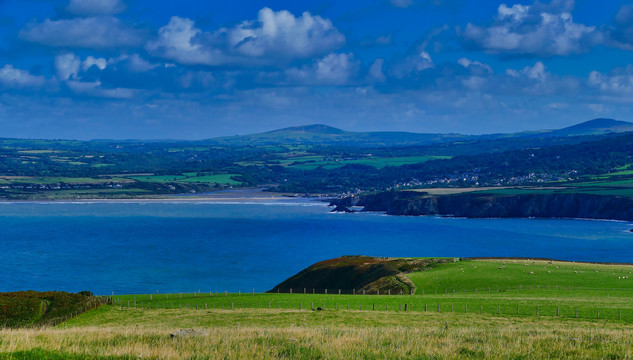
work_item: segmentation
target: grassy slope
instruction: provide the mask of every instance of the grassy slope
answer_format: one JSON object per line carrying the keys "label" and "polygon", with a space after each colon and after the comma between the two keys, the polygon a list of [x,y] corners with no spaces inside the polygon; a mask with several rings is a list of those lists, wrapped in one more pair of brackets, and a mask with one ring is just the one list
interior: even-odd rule
{"label": "grassy slope", "polygon": [[[81,315],[53,329],[33,330],[0,330],[0,358],[27,359],[34,352],[42,352],[52,359],[87,354],[96,358],[185,358],[200,359],[231,358],[258,359],[266,358],[323,359],[457,359],[466,358],[519,359],[596,358],[623,359],[633,356],[633,280],[619,279],[633,271],[633,266],[580,264],[539,261],[501,260],[474,260],[439,265],[430,270],[407,274],[419,289],[416,295],[388,296],[285,294],[182,294],[138,295],[119,296],[117,305],[107,306]],[[202,329],[202,336],[171,339],[168,334],[185,328]],[[311,304],[322,306],[325,301],[326,311],[310,311]],[[403,312],[405,303],[414,310]],[[596,309],[600,309],[601,320],[596,319]],[[516,315],[516,305],[520,307],[520,316]],[[575,309],[579,309],[579,319],[575,318]],[[623,320],[617,320],[619,310]],[[556,318],[556,306],[560,312]]]}

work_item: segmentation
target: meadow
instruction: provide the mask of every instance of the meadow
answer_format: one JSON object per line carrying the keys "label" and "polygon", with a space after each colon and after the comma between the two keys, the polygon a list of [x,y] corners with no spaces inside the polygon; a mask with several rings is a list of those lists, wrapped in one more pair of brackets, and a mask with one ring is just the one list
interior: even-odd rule
{"label": "meadow", "polygon": [[630,359],[633,354],[633,283],[628,278],[633,266],[596,264],[517,259],[473,259],[439,265],[427,270],[406,274],[417,287],[414,295],[338,294],[338,290],[312,289],[293,289],[293,293],[263,293],[245,289],[238,293],[211,293],[205,292],[164,294],[114,295],[114,303],[82,314],[55,327],[0,330],[0,359],[62,359],[66,358],[119,359],[426,359]]}

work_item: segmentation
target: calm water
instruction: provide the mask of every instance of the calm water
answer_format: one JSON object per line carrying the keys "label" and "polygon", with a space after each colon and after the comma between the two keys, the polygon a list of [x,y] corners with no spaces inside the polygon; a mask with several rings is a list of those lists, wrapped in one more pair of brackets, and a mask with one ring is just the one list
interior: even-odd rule
{"label": "calm water", "polygon": [[633,262],[633,233],[628,232],[633,226],[627,223],[602,221],[512,219],[479,220],[430,217],[396,217],[371,213],[331,214],[323,202],[289,202],[256,204],[240,203],[0,203],[0,291],[41,290],[91,291],[102,294],[196,291],[249,291],[253,287],[258,291],[268,290],[281,281],[317,261],[348,254],[387,256],[520,256],[592,261]]}

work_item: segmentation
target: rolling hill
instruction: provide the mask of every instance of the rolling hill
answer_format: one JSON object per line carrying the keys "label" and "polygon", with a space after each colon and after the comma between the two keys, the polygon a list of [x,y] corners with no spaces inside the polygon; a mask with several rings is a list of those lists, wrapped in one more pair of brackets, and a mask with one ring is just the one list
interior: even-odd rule
{"label": "rolling hill", "polygon": [[339,145],[359,147],[374,147],[424,145],[464,141],[488,140],[518,138],[541,138],[591,136],[633,131],[633,123],[611,119],[600,118],[591,120],[575,125],[561,129],[523,132],[503,134],[470,135],[451,133],[424,133],[402,132],[352,132],[321,124],[317,124],[291,127],[255,134],[215,138],[204,140],[203,142],[216,145],[234,146],[294,144],[301,145]]}

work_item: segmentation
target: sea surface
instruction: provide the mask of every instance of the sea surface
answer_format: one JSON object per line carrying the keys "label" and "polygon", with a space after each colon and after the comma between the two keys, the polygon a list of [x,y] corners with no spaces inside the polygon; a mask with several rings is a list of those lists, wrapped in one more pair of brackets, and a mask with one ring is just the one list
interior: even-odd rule
{"label": "sea surface", "polygon": [[116,294],[209,291],[264,291],[315,262],[344,255],[403,256],[419,257],[434,256],[472,257],[477,256],[503,256],[542,257],[578,261],[633,262],[633,225],[625,222],[572,220],[516,219],[473,219],[434,217],[406,217],[388,216],[376,213],[332,214],[324,202],[303,200],[278,200],[267,202],[162,202],[0,203],[0,291],[37,290],[93,291],[98,294]]}

